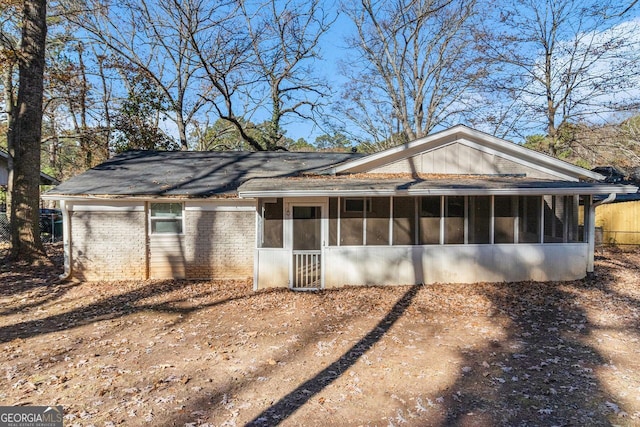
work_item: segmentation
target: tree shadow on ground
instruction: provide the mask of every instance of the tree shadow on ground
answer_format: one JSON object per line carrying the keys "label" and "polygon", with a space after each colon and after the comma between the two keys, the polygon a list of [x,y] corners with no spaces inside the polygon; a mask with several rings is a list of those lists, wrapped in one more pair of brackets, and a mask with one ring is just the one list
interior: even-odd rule
{"label": "tree shadow on ground", "polygon": [[[151,281],[143,286],[120,294],[109,296],[89,304],[81,304],[74,309],[39,319],[29,320],[0,327],[0,343],[6,343],[18,338],[23,339],[45,334],[62,331],[90,324],[97,321],[110,320],[143,311],[159,311],[182,314],[187,314],[235,300],[250,297],[254,295],[248,285],[238,290],[237,294],[221,298],[205,304],[191,304],[180,306],[180,302],[187,301],[176,297],[164,303],[145,303],[144,299],[155,298],[181,290],[195,282],[180,280],[168,280],[166,281]],[[56,284],[51,291],[56,294],[55,286],[64,287],[64,284]]]}
{"label": "tree shadow on ground", "polygon": [[263,411],[246,425],[250,426],[274,425],[284,421],[316,395],[340,377],[360,359],[373,345],[379,341],[402,316],[411,303],[421,286],[415,284],[400,298],[385,317],[366,335],[354,345],[337,360],[318,373],[312,378],[301,384],[297,388]]}
{"label": "tree shadow on ground", "polygon": [[61,297],[67,292],[79,284],[71,282],[60,283],[57,271],[62,269],[63,261],[62,249],[61,245],[45,245],[49,257],[53,265],[32,265],[26,262],[18,261],[9,261],[7,249],[0,249],[0,298],[9,302],[0,305],[0,315],[9,315],[30,309],[36,308]]}
{"label": "tree shadow on ground", "polygon": [[597,370],[608,362],[599,351],[588,343],[587,338],[599,327],[590,322],[586,309],[577,300],[575,291],[596,288],[605,292],[609,284],[600,280],[586,279],[581,281],[562,283],[514,283],[488,286],[483,293],[503,315],[510,319],[505,340],[491,342],[488,347],[467,352],[464,360],[467,365],[456,382],[446,391],[450,393],[445,399],[446,415],[443,425],[452,426],[475,425],[612,425],[609,417],[618,406],[596,375]]}

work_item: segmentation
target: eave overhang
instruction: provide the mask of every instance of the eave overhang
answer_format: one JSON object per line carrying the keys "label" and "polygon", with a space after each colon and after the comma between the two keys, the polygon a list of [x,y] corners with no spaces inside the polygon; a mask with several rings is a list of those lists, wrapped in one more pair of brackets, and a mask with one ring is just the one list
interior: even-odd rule
{"label": "eave overhang", "polygon": [[128,195],[120,194],[116,195],[102,194],[66,194],[62,193],[50,194],[45,193],[40,197],[44,200],[58,201],[62,200],[69,201],[93,201],[97,202],[102,201],[120,201],[125,202],[129,201],[133,202],[160,201],[193,200],[209,200],[216,201],[232,199],[238,199],[237,193],[229,193],[206,196],[182,194],[177,194],[169,195],[163,194],[151,195]]}
{"label": "eave overhang", "polygon": [[448,196],[515,195],[530,196],[545,195],[588,195],[637,193],[637,186],[584,182],[549,181],[518,179],[479,179],[447,180],[443,179],[433,180],[404,180],[400,179],[382,180],[340,178],[327,178],[253,179],[239,187],[238,194],[240,198],[283,197],[352,197],[391,196]]}

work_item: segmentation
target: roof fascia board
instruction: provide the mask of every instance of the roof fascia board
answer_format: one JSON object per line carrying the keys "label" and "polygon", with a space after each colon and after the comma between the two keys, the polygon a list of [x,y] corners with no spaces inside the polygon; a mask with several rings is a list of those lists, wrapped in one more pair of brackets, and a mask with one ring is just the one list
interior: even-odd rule
{"label": "roof fascia board", "polygon": [[[483,147],[493,149],[493,153],[519,163],[527,163],[528,166],[537,168],[565,179],[577,180],[582,177],[590,178],[596,180],[603,180],[604,176],[547,155],[468,127],[463,125],[457,125],[448,129],[405,144],[401,145],[337,166],[330,171],[334,173],[361,172],[367,169],[366,165],[375,164],[381,166],[398,161],[411,156],[420,152],[427,152],[458,141],[475,142],[474,148]],[[393,157],[387,162],[383,162],[384,158]],[[405,156],[393,156],[404,152]],[[425,149],[421,150],[424,146],[429,146]]]}
{"label": "roof fascia board", "polygon": [[138,196],[132,195],[79,195],[57,194],[45,194],[40,197],[44,200],[78,202],[76,201],[97,202],[103,202],[107,201],[116,202],[144,202],[148,201],[159,202],[173,202],[180,201],[184,202],[197,201],[201,201],[222,202],[226,200],[232,201],[240,199],[236,196],[216,197],[204,197],[184,196],[178,195],[174,196],[158,195],[159,196],[149,195]]}
{"label": "roof fascia board", "polygon": [[591,187],[537,188],[481,188],[417,189],[406,189],[400,190],[394,189],[350,190],[337,190],[333,189],[323,190],[286,190],[240,191],[238,195],[242,198],[287,197],[318,197],[322,196],[329,197],[361,197],[384,196],[412,196],[433,195],[456,196],[505,195],[525,196],[560,195],[583,195],[616,194],[626,194],[638,192],[638,187],[632,186],[606,185],[604,186]]}

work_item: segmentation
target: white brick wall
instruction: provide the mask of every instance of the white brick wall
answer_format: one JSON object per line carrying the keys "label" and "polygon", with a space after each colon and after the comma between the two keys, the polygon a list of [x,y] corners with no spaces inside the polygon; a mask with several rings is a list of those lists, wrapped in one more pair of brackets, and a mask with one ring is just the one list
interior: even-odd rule
{"label": "white brick wall", "polygon": [[186,227],[184,240],[187,278],[206,278],[210,277],[223,278],[247,278],[253,275],[253,260],[255,244],[255,213],[251,211],[186,211],[185,225]]}
{"label": "white brick wall", "polygon": [[[147,240],[147,217],[145,211],[72,211],[71,222],[73,276],[82,280],[118,280],[174,277],[181,278],[231,278],[246,279],[252,277],[255,242],[255,211],[212,211],[184,210],[184,235],[153,235]],[[153,257],[154,263],[148,267],[148,254]]]}
{"label": "white brick wall", "polygon": [[81,211],[71,213],[72,255],[72,271],[74,277],[84,280],[106,280],[143,279],[147,278],[146,260],[145,212],[93,212]]}

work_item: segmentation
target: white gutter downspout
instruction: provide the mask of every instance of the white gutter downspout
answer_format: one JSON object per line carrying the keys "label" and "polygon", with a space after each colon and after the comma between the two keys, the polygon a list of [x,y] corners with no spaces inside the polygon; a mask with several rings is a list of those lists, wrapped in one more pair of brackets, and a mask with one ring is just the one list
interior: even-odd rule
{"label": "white gutter downspout", "polygon": [[63,221],[63,241],[64,263],[64,270],[63,274],[59,276],[59,280],[64,281],[70,279],[72,274],[71,263],[71,241],[70,224],[71,226],[69,206],[65,200],[60,200],[60,206],[62,211]]}
{"label": "white gutter downspout", "polygon": [[[598,202],[590,203],[588,218],[588,249],[589,253],[588,256],[587,273],[590,274],[594,272],[595,241],[595,210],[598,206],[609,203],[615,201],[616,197],[616,193],[611,193],[608,197]],[[593,199],[590,197],[590,201]]]}

